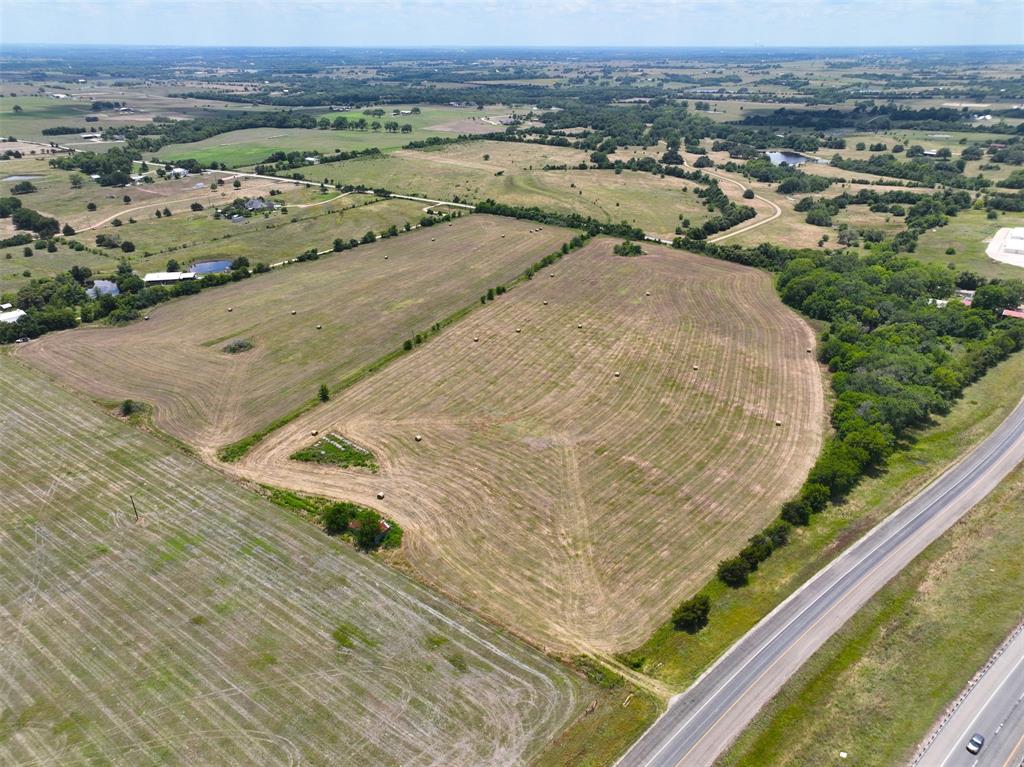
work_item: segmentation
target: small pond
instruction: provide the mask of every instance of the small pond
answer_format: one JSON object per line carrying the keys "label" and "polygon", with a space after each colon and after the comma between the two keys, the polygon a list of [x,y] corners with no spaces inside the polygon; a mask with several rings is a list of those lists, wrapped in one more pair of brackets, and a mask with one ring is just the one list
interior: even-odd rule
{"label": "small pond", "polygon": [[197,274],[207,274],[227,271],[231,268],[232,261],[228,259],[222,259],[220,260],[214,260],[197,262],[191,267],[191,271]]}
{"label": "small pond", "polygon": [[789,151],[767,151],[765,153],[768,157],[773,165],[779,165],[786,164],[791,166],[795,166],[807,163],[817,163],[820,161],[815,158],[809,157],[802,154]]}

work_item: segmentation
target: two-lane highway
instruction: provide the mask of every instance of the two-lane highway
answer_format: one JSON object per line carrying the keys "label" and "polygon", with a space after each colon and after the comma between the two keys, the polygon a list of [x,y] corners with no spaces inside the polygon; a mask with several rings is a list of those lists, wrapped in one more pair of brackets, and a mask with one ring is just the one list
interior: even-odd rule
{"label": "two-lane highway", "polygon": [[689,690],[674,699],[667,710],[619,762],[620,767],[707,767],[717,758],[792,674],[884,584],[901,571],[907,564],[997,486],[1024,457],[1024,401],[985,441],[807,582],[735,644]]}

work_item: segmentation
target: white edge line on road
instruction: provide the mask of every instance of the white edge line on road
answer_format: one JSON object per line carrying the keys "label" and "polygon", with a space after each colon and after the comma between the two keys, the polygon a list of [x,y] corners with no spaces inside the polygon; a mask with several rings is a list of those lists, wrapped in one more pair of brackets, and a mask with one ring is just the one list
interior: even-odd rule
{"label": "white edge line on road", "polygon": [[[995,446],[987,445],[987,440],[951,465],[916,495],[879,523],[831,563],[820,570],[754,626],[749,632],[739,639],[685,691],[673,697],[659,720],[667,714],[672,705],[690,689],[694,688],[720,665],[730,658],[744,638],[797,598],[802,592],[831,573],[833,566],[847,558],[853,559],[860,549],[873,534],[900,514],[978,452],[987,447],[986,456],[995,453]],[[932,508],[937,501],[945,497],[959,486],[958,482],[884,538],[870,550],[859,556],[846,571],[838,575],[837,581],[846,576],[861,562],[876,551],[898,533],[904,530]],[[765,642],[760,643],[743,664],[717,688],[722,689],[747,667],[750,658],[754,657],[807,612],[813,603],[799,612]],[[709,704],[709,699],[677,727],[675,733],[687,725]],[[661,748],[642,764],[647,767],[670,745],[667,740]],[[1013,419],[1024,404],[1024,400],[1020,401],[1007,419]],[[631,747],[616,764],[618,764],[630,754]],[[656,721],[648,731],[656,725]]]}

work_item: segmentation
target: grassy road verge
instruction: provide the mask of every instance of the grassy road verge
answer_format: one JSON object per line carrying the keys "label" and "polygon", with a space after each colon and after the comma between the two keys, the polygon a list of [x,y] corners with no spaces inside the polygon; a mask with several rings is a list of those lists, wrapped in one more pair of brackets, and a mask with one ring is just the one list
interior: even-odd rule
{"label": "grassy road verge", "polygon": [[930,547],[879,593],[794,676],[719,763],[728,766],[831,764],[842,749],[857,766],[902,764],[935,720],[1022,617],[1020,595],[1024,590],[1024,560],[1020,555],[1020,542],[1024,537],[1024,514],[1020,514],[1024,488],[1024,465],[1010,474],[990,496]]}

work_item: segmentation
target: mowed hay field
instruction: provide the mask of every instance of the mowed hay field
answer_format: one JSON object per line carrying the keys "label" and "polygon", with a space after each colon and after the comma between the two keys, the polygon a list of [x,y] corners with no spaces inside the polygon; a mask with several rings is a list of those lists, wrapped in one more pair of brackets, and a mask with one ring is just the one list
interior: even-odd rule
{"label": "mowed hay field", "polygon": [[[208,453],[262,428],[314,397],[321,382],[332,385],[386,354],[400,348],[404,340],[474,303],[488,288],[512,279],[537,260],[573,237],[572,231],[550,227],[531,234],[532,223],[472,214],[453,223],[423,229],[302,264],[298,264],[151,308],[149,321],[138,321],[126,327],[85,327],[46,336],[18,349],[24,358],[94,396],[111,399],[132,398],[152,404],[158,427]],[[225,343],[243,339],[252,340],[254,349],[237,355],[222,352]]]}
{"label": "mowed hay field", "polygon": [[[777,300],[769,274],[646,243],[647,255],[630,259],[612,255],[613,240],[601,238],[573,253],[385,369],[266,438],[236,468],[251,479],[374,505],[404,525],[406,558],[421,577],[524,635],[558,651],[626,649],[642,642],[680,600],[691,595],[709,576],[720,559],[735,552],[777,513],[778,504],[799,486],[821,445],[823,421],[822,373],[807,348],[815,342],[810,328]],[[340,434],[374,451],[382,467],[377,475],[292,461],[290,453],[313,442],[312,429]]]}
{"label": "mowed hay field", "polygon": [[[7,765],[463,765],[523,765],[585,706],[594,693],[559,666],[383,565],[218,475],[168,445],[102,412],[4,355],[0,355],[0,410],[4,425],[4,448],[0,455],[0,713],[0,763]],[[135,522],[128,494],[133,494],[141,518]]]}

